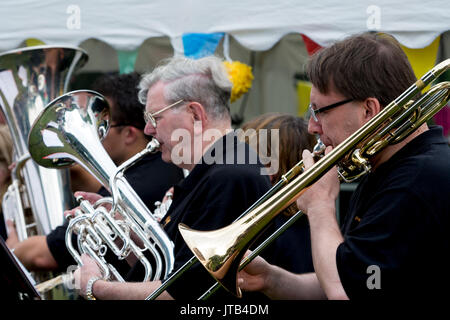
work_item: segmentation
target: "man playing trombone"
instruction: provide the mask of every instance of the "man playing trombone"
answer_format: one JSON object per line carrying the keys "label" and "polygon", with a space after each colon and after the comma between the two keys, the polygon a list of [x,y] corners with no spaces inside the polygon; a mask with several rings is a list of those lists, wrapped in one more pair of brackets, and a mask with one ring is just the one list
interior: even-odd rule
{"label": "man playing trombone", "polygon": [[[439,127],[428,127],[425,122],[398,144],[389,145],[370,159],[371,172],[363,177],[354,195],[342,226],[337,225],[335,201],[339,191],[339,182],[335,167],[298,197],[297,206],[307,214],[311,231],[312,253],[315,273],[297,275],[270,264],[260,257],[251,262],[238,276],[239,287],[245,291],[261,291],[273,299],[369,299],[440,298],[440,292],[449,286],[447,254],[450,250],[450,242],[448,237],[450,204],[450,150]],[[318,52],[311,60],[308,67],[308,74],[312,83],[309,128],[309,132],[318,135],[327,146],[326,155],[331,153],[346,139],[376,116],[390,103],[417,81],[406,56],[399,45],[387,35],[365,34],[350,37]],[[310,168],[315,164],[310,152],[304,151],[303,156],[305,168]]]}

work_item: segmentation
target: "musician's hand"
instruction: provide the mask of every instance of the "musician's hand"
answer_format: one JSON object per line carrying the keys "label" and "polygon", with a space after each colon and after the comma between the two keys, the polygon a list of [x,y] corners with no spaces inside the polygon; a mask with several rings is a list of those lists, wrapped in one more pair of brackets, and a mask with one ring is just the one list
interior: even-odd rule
{"label": "musician's hand", "polygon": [[86,254],[81,255],[83,266],[79,268],[75,271],[73,275],[74,277],[75,283],[79,284],[78,292],[81,296],[86,297],[86,287],[88,282],[91,278],[96,277],[102,278],[102,274],[96,262],[90,257]]}
{"label": "musician's hand", "polygon": [[12,162],[8,167],[9,170],[11,171],[16,167],[17,163],[16,162]]}
{"label": "musician's hand", "polygon": [[[271,265],[259,256],[253,260],[242,270],[238,274],[238,284],[242,291],[264,291],[268,286],[268,282],[270,274]],[[246,257],[250,252],[251,251],[246,251]]]}
{"label": "musician's hand", "polygon": [[102,196],[96,193],[82,191],[78,191],[74,193],[74,196],[77,197],[81,196],[84,200],[88,200],[91,204],[95,204],[96,202],[102,198]]}
{"label": "musician's hand", "polygon": [[[80,196],[84,198],[83,199],[88,201],[92,204],[94,204],[99,200],[103,197],[102,196],[98,194],[94,193],[81,191],[78,191],[74,193],[75,198]],[[70,210],[64,211],[64,215],[67,219],[69,216],[74,218],[76,210],[80,209],[80,207],[78,206]],[[110,205],[105,205],[106,208],[107,206],[107,210],[110,210]]]}
{"label": "musician's hand", "polygon": [[[335,201],[339,193],[339,181],[337,173],[337,168],[333,167],[324,175],[301,195],[297,200],[297,204],[298,208],[307,214],[313,208],[320,212],[321,207],[335,206]],[[312,154],[308,150],[304,150],[302,155],[305,168],[307,170],[314,165],[314,160]],[[325,151],[326,155],[332,150],[332,146],[328,146]]]}
{"label": "musician's hand", "polygon": [[162,199],[162,203],[166,203],[173,195],[174,191],[174,187],[170,187],[172,188],[168,189],[164,196],[163,201]]}

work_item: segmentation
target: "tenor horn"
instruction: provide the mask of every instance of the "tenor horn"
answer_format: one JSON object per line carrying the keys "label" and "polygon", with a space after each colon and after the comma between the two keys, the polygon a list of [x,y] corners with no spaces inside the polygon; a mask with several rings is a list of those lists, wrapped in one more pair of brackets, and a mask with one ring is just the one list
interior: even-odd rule
{"label": "tenor horn", "polygon": [[[104,260],[108,247],[121,261],[133,253],[145,267],[144,281],[165,278],[172,271],[174,262],[173,244],[146,206],[128,183],[122,173],[146,154],[155,152],[159,147],[158,141],[152,140],[145,149],[118,167],[113,162],[101,144],[101,139],[106,136],[109,128],[109,107],[104,97],[93,91],[81,90],[70,92],[52,101],[37,118],[31,129],[29,137],[29,147],[30,153],[35,162],[46,168],[64,168],[76,162],[93,175],[112,195],[112,199],[103,200],[93,206],[86,200],[82,200],[74,218],[70,220],[66,235],[66,246],[78,265],[82,266],[81,253],[87,253],[100,265],[104,279],[114,278],[120,281],[124,281],[113,265]],[[72,234],[77,234],[78,250],[72,245]],[[153,264],[145,257],[144,252],[149,252],[154,259]],[[113,207],[108,211],[102,205],[106,200]],[[132,231],[140,240],[135,242],[131,236]],[[121,219],[115,220],[116,211],[120,214]]]}
{"label": "tenor horn", "polygon": [[450,67],[450,58],[433,68],[373,118],[330,152],[319,160],[310,168],[296,177],[288,184],[235,222],[228,226],[214,231],[199,231],[193,230],[183,224],[179,224],[179,230],[186,243],[196,257],[217,282],[234,295],[241,297],[242,293],[237,284],[237,273],[241,266],[241,260],[245,252],[272,219],[292,203],[310,186],[329,170],[337,164],[340,180],[351,181],[369,172],[371,168],[369,160],[380,151],[389,145],[400,142],[431,118],[444,106],[450,98],[450,82],[442,82],[433,86],[421,97],[415,101],[411,100],[416,96],[421,93],[424,88]]}
{"label": "tenor horn", "polygon": [[70,189],[70,176],[68,170],[56,171],[41,167],[31,161],[27,144],[29,132],[35,119],[50,101],[67,91],[72,73],[86,62],[88,57],[85,51],[78,48],[72,47],[36,46],[0,53],[0,104],[12,136],[14,153],[13,161],[17,164],[12,172],[12,182],[4,196],[2,206],[5,219],[11,219],[15,222],[19,240],[22,241],[31,235],[40,234],[46,235],[52,230],[63,223],[63,212],[76,204]]}

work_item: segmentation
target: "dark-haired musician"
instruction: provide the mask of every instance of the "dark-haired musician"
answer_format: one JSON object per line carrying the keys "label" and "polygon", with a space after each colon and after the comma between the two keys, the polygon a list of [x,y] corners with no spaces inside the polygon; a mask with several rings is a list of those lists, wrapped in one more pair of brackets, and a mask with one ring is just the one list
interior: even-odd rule
{"label": "dark-haired musician", "polygon": [[[335,202],[339,189],[339,184],[336,169],[332,169],[302,195],[297,201],[298,206],[307,213],[311,230],[312,252],[315,273],[295,275],[269,263],[258,257],[239,274],[239,282],[242,289],[252,291],[261,291],[273,299],[371,299],[436,298],[449,284],[448,270],[450,265],[444,257],[450,250],[448,231],[450,227],[450,150],[440,128],[423,125],[401,142],[387,147],[371,160],[372,172],[363,178],[353,196],[349,210],[341,227],[337,224]],[[415,82],[415,77],[407,58],[398,44],[388,36],[375,34],[365,34],[350,37],[318,52],[309,63],[308,72],[312,83],[309,128],[310,133],[318,134],[330,151],[376,115],[388,104]],[[303,156],[305,167],[310,168],[314,162],[309,151],[304,151]]]}
{"label": "dark-haired musician", "polygon": [[[104,95],[110,106],[111,118],[111,125],[108,134],[102,142],[105,149],[115,164],[119,165],[143,149],[150,139],[144,133],[145,123],[142,116],[143,106],[139,101],[137,96],[140,77],[138,73],[117,75],[103,75],[94,82],[92,89]],[[161,160],[161,152],[147,155],[124,173],[130,184],[148,207],[153,211],[155,202],[161,200],[167,190],[184,178],[182,169]],[[29,270],[54,270],[65,271],[71,265],[76,263],[66,247],[65,238],[68,222],[54,229],[48,236],[34,236],[14,245],[16,255]],[[81,189],[74,189],[86,191],[86,181],[80,181],[78,185]],[[108,191],[102,186],[98,193],[104,196],[109,196]]]}

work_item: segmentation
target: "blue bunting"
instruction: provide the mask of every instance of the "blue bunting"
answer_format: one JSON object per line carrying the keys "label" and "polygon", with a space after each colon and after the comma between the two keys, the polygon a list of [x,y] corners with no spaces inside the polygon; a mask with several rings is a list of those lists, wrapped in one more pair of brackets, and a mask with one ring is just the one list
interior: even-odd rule
{"label": "blue bunting", "polygon": [[223,37],[225,33],[212,33],[208,34],[202,33],[188,33],[183,35],[182,40],[183,40],[184,54],[185,56],[190,58],[197,59],[214,54],[217,46]]}

